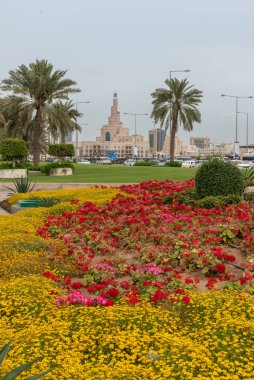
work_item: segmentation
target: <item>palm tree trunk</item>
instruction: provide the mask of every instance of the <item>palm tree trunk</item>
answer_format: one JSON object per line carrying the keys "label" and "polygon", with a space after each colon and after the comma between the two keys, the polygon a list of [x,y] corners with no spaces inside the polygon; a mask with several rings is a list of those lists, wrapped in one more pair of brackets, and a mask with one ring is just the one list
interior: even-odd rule
{"label": "palm tree trunk", "polygon": [[177,121],[178,115],[173,115],[172,122],[172,124],[170,134],[170,161],[174,161],[175,145],[175,139],[177,127]]}
{"label": "palm tree trunk", "polygon": [[34,167],[37,169],[39,167],[40,159],[40,141],[41,123],[40,124],[41,111],[39,107],[36,111],[35,120],[34,130],[33,143],[33,159]]}

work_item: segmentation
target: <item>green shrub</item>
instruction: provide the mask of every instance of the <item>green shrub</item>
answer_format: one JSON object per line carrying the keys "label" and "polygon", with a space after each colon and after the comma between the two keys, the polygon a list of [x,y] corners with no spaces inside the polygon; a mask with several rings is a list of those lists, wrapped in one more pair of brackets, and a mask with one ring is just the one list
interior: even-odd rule
{"label": "green shrub", "polygon": [[[232,204],[237,204],[241,203],[242,199],[241,195],[218,196],[208,196],[201,199],[197,198],[196,190],[193,188],[188,188],[183,191],[173,196],[168,196],[163,199],[163,203],[167,204],[171,204],[175,200],[180,204],[184,204],[188,206],[200,207],[209,208],[217,207],[221,207]],[[253,198],[254,200],[254,195]]]}
{"label": "green shrub", "polygon": [[173,167],[180,167],[182,166],[182,162],[178,161],[168,161],[170,162],[166,162],[164,166]]}
{"label": "green shrub", "polygon": [[49,155],[58,157],[62,160],[65,157],[73,157],[75,154],[74,145],[72,144],[61,143],[59,144],[49,144],[48,151],[48,153]]}
{"label": "green shrub", "polygon": [[233,165],[231,165],[219,159],[211,159],[211,160],[204,162],[196,172],[195,180],[196,190],[198,198],[203,198],[207,196],[216,196],[221,195],[226,196],[232,194],[237,194],[241,195],[243,192],[243,180],[240,169]]}
{"label": "green shrub", "polygon": [[56,168],[71,168],[73,171],[74,173],[74,167],[73,163],[67,160],[66,161],[50,163],[46,164],[41,166],[41,172],[47,174],[45,175],[50,175],[50,170]]}
{"label": "green shrub", "polygon": [[252,202],[254,202],[254,192],[250,192],[248,193],[244,193],[243,196],[244,200]]}
{"label": "green shrub", "polygon": [[22,160],[26,157],[28,156],[29,152],[26,142],[24,140],[17,138],[10,138],[8,139],[4,139],[0,141],[0,153],[2,156],[3,160],[12,161],[12,164],[13,168],[14,168],[18,160]]}
{"label": "green shrub", "polygon": [[231,195],[227,196],[208,196],[196,201],[196,206],[207,208],[220,207],[226,206],[232,204],[237,204],[241,203],[242,199],[240,195]]}
{"label": "green shrub", "polygon": [[197,198],[196,192],[195,188],[187,188],[181,192],[176,194],[177,195],[169,196],[163,198],[163,203],[166,204],[171,204],[175,199],[180,204],[191,205],[195,205]]}
{"label": "green shrub", "polygon": [[134,166],[151,166],[158,165],[156,163],[152,162],[135,162]]}

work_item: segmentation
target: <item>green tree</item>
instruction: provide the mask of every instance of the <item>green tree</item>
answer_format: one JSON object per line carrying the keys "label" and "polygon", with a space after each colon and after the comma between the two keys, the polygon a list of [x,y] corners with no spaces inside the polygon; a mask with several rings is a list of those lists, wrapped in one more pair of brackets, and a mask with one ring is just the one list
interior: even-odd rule
{"label": "green tree", "polygon": [[23,160],[27,156],[29,152],[26,144],[23,140],[16,138],[12,138],[14,139],[4,139],[0,141],[0,155],[1,153],[3,159],[5,160],[12,161],[13,165],[13,169],[14,168],[17,161],[19,160]]}
{"label": "green tree", "polygon": [[73,144],[68,144],[62,143],[60,144],[51,144],[49,145],[49,149],[48,151],[49,155],[55,156],[61,159],[61,160],[65,157],[73,157],[75,153],[74,147]]}
{"label": "green tree", "polygon": [[194,122],[201,123],[201,114],[197,107],[199,103],[201,103],[202,93],[203,92],[192,87],[186,79],[180,80],[174,78],[172,79],[166,79],[165,83],[169,88],[157,88],[151,95],[154,100],[152,101],[153,109],[151,115],[155,122],[160,122],[160,127],[165,129],[165,133],[170,127],[170,161],[174,161],[175,141],[175,137],[178,130],[178,126],[182,125],[184,130],[192,131]]}
{"label": "green tree", "polygon": [[66,101],[65,103],[59,101],[53,105],[47,113],[48,117],[48,133],[52,136],[54,140],[58,140],[60,137],[60,142],[64,144],[67,136],[69,132],[77,131],[75,130],[81,131],[81,127],[77,123],[77,118],[79,118],[83,115],[74,107],[74,103],[70,101]]}
{"label": "green tree", "polygon": [[[35,168],[39,166],[41,149],[40,142],[43,130],[47,129],[50,116],[55,101],[68,100],[68,95],[81,91],[76,88],[76,82],[65,77],[67,71],[59,70],[54,71],[52,65],[45,60],[36,60],[36,62],[28,65],[21,65],[15,70],[11,70],[8,78],[2,81],[1,89],[12,93],[8,98],[7,109],[6,111],[10,118],[13,129],[17,128],[17,123],[29,134],[32,127],[32,150]],[[19,117],[16,119],[13,117],[15,114]]]}

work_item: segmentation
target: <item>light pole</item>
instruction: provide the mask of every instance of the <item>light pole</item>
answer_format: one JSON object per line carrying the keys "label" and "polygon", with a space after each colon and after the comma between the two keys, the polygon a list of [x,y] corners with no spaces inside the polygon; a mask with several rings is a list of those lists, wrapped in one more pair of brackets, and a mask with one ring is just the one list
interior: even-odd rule
{"label": "light pole", "polygon": [[220,95],[223,97],[228,97],[235,98],[236,100],[236,131],[234,147],[234,158],[237,159],[235,158],[239,157],[239,150],[238,133],[238,99],[241,98],[247,98],[251,99],[254,97],[252,96],[235,96],[223,94]]}
{"label": "light pole", "polygon": [[139,116],[144,116],[149,114],[146,113],[124,113],[124,115],[130,115],[134,116],[135,124],[135,140],[134,153],[135,159],[138,155],[138,151],[136,141],[136,135],[137,137],[136,128],[136,117]]}
{"label": "light pole", "polygon": [[[78,161],[78,131],[76,128],[76,136],[75,151],[75,157],[77,163]],[[74,104],[76,104],[76,111],[78,111],[78,104],[86,104],[91,102],[89,101],[78,101]],[[77,116],[76,118],[76,124],[77,122]]]}
{"label": "light pole", "polygon": [[247,154],[248,152],[248,112],[238,112],[238,114],[241,113],[241,114],[245,114],[246,116],[246,144]]}

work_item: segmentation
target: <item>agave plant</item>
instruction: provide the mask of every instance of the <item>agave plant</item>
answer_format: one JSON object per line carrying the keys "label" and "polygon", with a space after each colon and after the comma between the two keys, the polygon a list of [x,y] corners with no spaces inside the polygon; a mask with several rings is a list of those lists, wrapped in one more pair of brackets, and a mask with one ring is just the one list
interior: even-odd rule
{"label": "agave plant", "polygon": [[14,189],[6,186],[5,187],[13,193],[27,193],[32,192],[35,186],[35,183],[31,183],[33,182],[27,177],[20,176],[22,177],[16,178],[14,180],[14,184],[15,188]]}
{"label": "agave plant", "polygon": [[254,185],[254,168],[248,168],[244,169],[241,169],[242,179],[243,177],[244,188],[249,187]]}
{"label": "agave plant", "polygon": [[[2,377],[1,378],[0,380],[11,380],[16,379],[16,377],[29,368],[36,362],[42,359],[40,358],[42,357],[38,357],[29,362],[17,367],[13,369]],[[5,345],[4,345],[0,351],[0,366],[7,355],[11,347],[12,340]],[[38,379],[42,377],[50,371],[51,370],[46,371],[46,372],[34,375],[27,378],[24,380],[34,380]]]}

